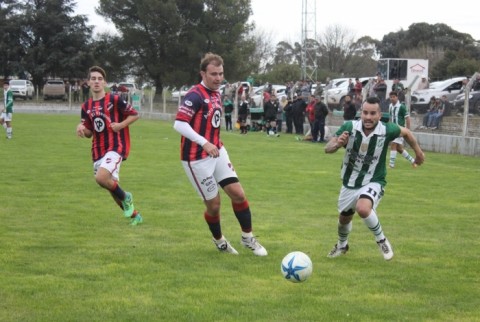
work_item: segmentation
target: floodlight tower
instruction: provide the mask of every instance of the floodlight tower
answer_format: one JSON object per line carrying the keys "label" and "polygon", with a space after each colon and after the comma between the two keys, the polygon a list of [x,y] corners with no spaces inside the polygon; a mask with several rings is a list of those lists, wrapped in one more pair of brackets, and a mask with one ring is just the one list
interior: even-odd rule
{"label": "floodlight tower", "polygon": [[301,39],[302,43],[301,50],[301,75],[302,79],[309,79],[315,81],[317,80],[317,48],[314,47],[311,40],[317,40],[316,31],[316,4],[317,0],[302,0],[302,28]]}

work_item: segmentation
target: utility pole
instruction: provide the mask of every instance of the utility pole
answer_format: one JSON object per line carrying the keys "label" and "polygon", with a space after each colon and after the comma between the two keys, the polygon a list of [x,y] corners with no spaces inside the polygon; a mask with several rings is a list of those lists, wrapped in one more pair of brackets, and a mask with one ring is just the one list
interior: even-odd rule
{"label": "utility pole", "polygon": [[316,4],[317,0],[302,0],[302,28],[301,39],[302,43],[301,60],[301,78],[305,80],[310,79],[308,80],[317,81],[317,59],[318,48],[313,47],[312,40],[317,40],[316,29]]}

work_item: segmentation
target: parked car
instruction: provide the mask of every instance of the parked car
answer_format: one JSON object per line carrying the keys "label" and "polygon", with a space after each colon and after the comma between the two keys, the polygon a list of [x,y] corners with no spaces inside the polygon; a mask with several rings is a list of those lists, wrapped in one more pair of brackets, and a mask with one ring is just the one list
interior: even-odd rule
{"label": "parked car", "polygon": [[[263,93],[265,89],[265,85],[258,87],[253,93],[251,97],[254,103],[257,107],[263,106]],[[279,100],[283,97],[287,97],[286,90],[286,86],[284,85],[273,85],[272,83],[272,89],[275,93],[278,100]]]}
{"label": "parked car", "polygon": [[425,113],[428,109],[429,101],[432,96],[439,98],[444,95],[446,95],[449,101],[453,102],[457,95],[460,94],[463,85],[463,81],[467,78],[465,77],[455,77],[447,80],[435,82],[430,83],[429,88],[421,90],[416,90],[412,92],[411,100],[412,104],[412,111],[416,111],[418,113]]}
{"label": "parked car", "polygon": [[10,80],[9,85],[10,83],[10,89],[12,92],[14,99],[17,98],[21,98],[25,100],[29,99],[33,99],[33,96],[35,91],[34,86],[32,82],[28,80]]}
{"label": "parked car", "polygon": [[171,99],[175,101],[178,101],[178,99],[185,96],[186,94],[193,86],[189,86],[185,85],[180,88],[181,89],[175,90],[171,93]]}
{"label": "parked car", "polygon": [[[339,82],[337,86],[332,88],[327,91],[327,102],[329,106],[338,107],[342,106],[344,102],[345,97],[348,93],[348,79],[352,79],[353,82],[355,82],[355,77],[350,78],[346,78],[345,80]],[[370,79],[374,78],[373,76],[371,77],[364,77],[358,78],[362,84],[362,88],[364,88]]]}
{"label": "parked car", "polygon": [[120,87],[122,86],[127,88],[128,90],[129,95],[135,95],[133,94],[141,95],[141,91],[142,92],[138,85],[138,84],[131,82],[120,82],[119,84],[118,82],[118,87]]}
{"label": "parked car", "polygon": [[53,99],[59,99],[66,100],[66,90],[64,81],[60,79],[50,79],[45,82],[43,89],[43,94],[44,100]]}
{"label": "parked car", "polygon": [[[468,103],[469,109],[469,113],[475,114],[479,114],[480,116],[480,91],[469,92],[469,98]],[[465,98],[465,94],[463,93],[458,95],[455,99],[453,103],[454,107],[458,112],[463,113],[464,109]]]}

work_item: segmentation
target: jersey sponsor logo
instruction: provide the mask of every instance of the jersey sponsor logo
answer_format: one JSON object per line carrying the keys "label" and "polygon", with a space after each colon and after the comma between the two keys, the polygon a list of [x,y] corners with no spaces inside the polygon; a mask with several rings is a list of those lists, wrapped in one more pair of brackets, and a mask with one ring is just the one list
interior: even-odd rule
{"label": "jersey sponsor logo", "polygon": [[209,104],[210,102],[211,101],[207,98],[205,98],[204,101],[204,103]]}
{"label": "jersey sponsor logo", "polygon": [[189,100],[185,100],[184,104],[190,107],[194,104]]}
{"label": "jersey sponsor logo", "polygon": [[105,121],[101,118],[99,117],[95,117],[93,120],[94,127],[96,132],[103,132],[105,128]]}
{"label": "jersey sponsor logo", "polygon": [[211,123],[214,128],[219,128],[221,124],[221,111],[217,109],[218,110],[215,110],[211,120]]}

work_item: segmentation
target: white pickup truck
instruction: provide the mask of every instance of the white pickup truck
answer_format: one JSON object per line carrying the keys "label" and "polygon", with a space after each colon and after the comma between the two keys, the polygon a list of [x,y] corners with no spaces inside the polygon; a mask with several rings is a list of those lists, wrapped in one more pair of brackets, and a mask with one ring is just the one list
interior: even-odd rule
{"label": "white pickup truck", "polygon": [[131,96],[135,94],[141,96],[142,91],[139,87],[138,84],[130,82],[120,82],[122,83],[118,83],[118,88],[122,87],[122,86],[127,88],[129,92],[130,97]]}

